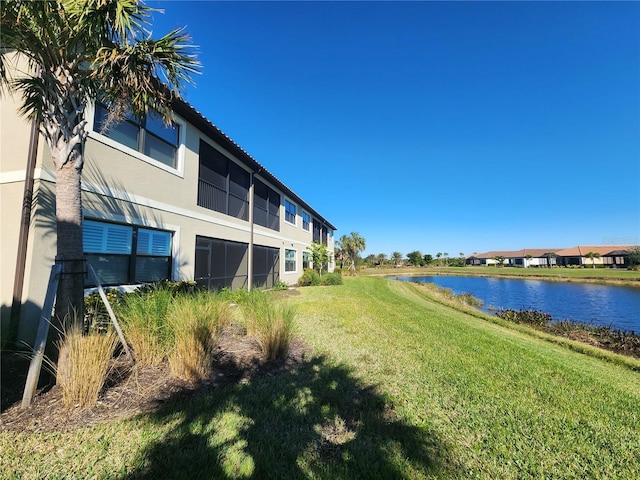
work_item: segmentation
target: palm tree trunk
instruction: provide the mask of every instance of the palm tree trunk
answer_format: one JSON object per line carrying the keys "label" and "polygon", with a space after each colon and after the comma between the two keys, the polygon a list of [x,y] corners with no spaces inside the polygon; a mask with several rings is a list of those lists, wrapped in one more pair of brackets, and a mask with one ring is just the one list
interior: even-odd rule
{"label": "palm tree trunk", "polygon": [[54,320],[54,325],[60,329],[67,327],[74,323],[81,323],[83,318],[84,276],[85,269],[83,248],[81,185],[81,168],[76,167],[81,164],[80,153],[75,151],[76,161],[67,162],[58,169],[56,175],[57,192],[56,197],[57,251],[56,262],[63,264],[63,272],[61,276],[56,305]]}

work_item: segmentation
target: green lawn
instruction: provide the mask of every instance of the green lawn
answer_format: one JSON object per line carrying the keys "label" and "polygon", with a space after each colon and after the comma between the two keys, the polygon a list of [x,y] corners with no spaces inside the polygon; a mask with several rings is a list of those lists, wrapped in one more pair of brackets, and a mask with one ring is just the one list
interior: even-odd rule
{"label": "green lawn", "polygon": [[602,353],[604,360],[563,347],[523,328],[513,329],[455,309],[432,299],[429,290],[418,285],[368,277],[347,278],[342,286],[304,288],[286,301],[298,306],[298,333],[314,347],[316,355],[301,364],[295,372],[272,375],[171,404],[157,413],[76,431],[40,434],[0,433],[0,478],[519,478],[640,478],[640,361]]}

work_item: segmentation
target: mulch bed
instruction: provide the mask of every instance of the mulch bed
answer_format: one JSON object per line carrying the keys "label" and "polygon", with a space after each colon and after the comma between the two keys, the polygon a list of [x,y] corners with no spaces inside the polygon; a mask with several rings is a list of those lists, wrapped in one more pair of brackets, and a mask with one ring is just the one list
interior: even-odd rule
{"label": "mulch bed", "polygon": [[155,367],[129,366],[123,355],[114,360],[114,367],[108,384],[103,391],[96,406],[88,409],[67,408],[63,405],[62,394],[58,386],[40,388],[30,407],[22,409],[20,404],[29,361],[21,357],[3,358],[0,396],[2,396],[2,412],[0,416],[0,431],[42,432],[73,429],[125,418],[157,410],[168,401],[195,395],[210,389],[232,384],[247,382],[253,378],[291,371],[311,356],[311,348],[300,339],[294,339],[290,346],[288,357],[284,360],[268,362],[262,358],[260,347],[255,340],[245,335],[242,326],[234,325],[222,334],[216,357],[214,374],[206,381],[195,383],[187,382],[171,377],[168,363]]}

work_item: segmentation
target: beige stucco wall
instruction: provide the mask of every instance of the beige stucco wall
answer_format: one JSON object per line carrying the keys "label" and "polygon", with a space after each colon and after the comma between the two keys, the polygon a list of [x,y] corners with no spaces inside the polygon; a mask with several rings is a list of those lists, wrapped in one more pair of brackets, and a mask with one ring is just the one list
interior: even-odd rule
{"label": "beige stucco wall", "polygon": [[[19,234],[23,202],[31,125],[30,121],[18,115],[19,104],[13,96],[5,96],[0,104],[0,209],[1,213],[0,230],[0,299],[2,307],[2,331],[6,334],[9,322],[15,276]],[[34,184],[31,219],[29,227],[20,323],[18,329],[18,340],[29,343],[33,341],[46,291],[49,273],[55,254],[55,234],[51,220],[54,206],[52,201],[55,184],[42,178],[53,178],[50,156],[44,140],[40,137],[38,143],[37,158],[34,175]]]}

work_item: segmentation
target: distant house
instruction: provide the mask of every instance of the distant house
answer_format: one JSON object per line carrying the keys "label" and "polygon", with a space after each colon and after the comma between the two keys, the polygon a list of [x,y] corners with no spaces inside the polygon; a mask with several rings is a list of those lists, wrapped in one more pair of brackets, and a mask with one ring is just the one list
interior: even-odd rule
{"label": "distant house", "polygon": [[[566,266],[592,266],[597,265],[614,268],[623,268],[629,266],[629,251],[634,247],[627,245],[625,246],[577,246],[566,249],[560,250],[557,253],[559,257],[559,265]],[[591,259],[589,253],[597,254]]]}
{"label": "distant house", "polygon": [[[495,258],[500,257],[504,258],[503,265],[507,266],[532,267],[566,266],[603,266],[613,268],[623,268],[629,266],[629,252],[634,246],[577,246],[565,249],[550,248],[546,249],[525,249],[514,251],[492,251],[484,253],[475,253],[466,257],[465,264],[470,265],[496,265],[500,263]],[[590,253],[595,254],[590,259]]]}
{"label": "distant house", "polygon": [[[83,178],[84,254],[97,273],[103,285],[123,287],[161,280],[190,280],[211,289],[260,287],[269,288],[279,281],[294,285],[310,262],[307,249],[313,241],[326,244],[329,252],[333,252],[335,226],[189,104],[177,100],[174,105],[175,122],[168,126],[152,116],[145,119],[128,118],[106,130],[101,129],[108,111],[100,104],[92,105],[85,113],[89,135],[86,142]],[[51,155],[45,141],[41,137],[35,159],[33,198],[26,201],[34,206],[28,223],[29,237],[26,246],[26,267],[20,281],[24,288],[20,303],[18,341],[32,342],[47,288],[47,279],[56,254],[55,191],[56,186]],[[2,328],[6,328],[9,322],[17,261],[18,244],[29,141],[29,123],[17,114],[17,103],[5,96],[0,105],[1,130],[0,199],[2,203],[2,218],[0,235]],[[302,162],[289,168],[308,168]],[[93,286],[87,276],[86,287]],[[328,269],[333,271],[333,258]]]}
{"label": "distant house", "polygon": [[531,267],[544,267],[556,265],[556,249],[525,249],[514,251],[492,251],[484,253],[476,253],[466,257],[466,264],[471,265],[497,265],[500,263],[495,259],[500,257],[504,258],[503,266],[518,266],[526,268]]}

